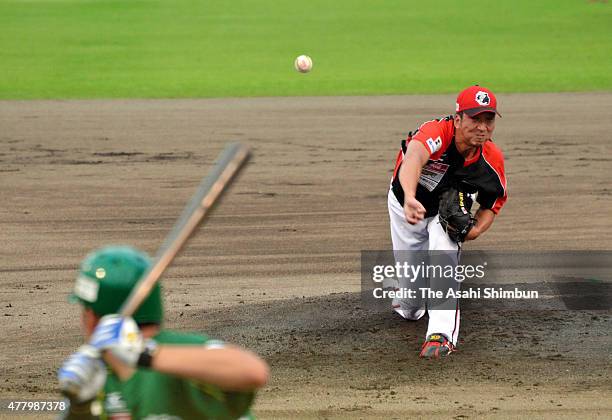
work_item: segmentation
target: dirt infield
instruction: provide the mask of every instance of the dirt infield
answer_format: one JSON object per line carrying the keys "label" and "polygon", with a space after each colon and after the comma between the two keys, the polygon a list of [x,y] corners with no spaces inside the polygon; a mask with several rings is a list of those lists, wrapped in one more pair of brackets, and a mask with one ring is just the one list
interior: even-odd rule
{"label": "dirt infield", "polygon": [[[203,332],[248,346],[263,355],[272,366],[272,383],[260,393],[255,411],[261,418],[393,418],[430,417],[436,412],[443,418],[591,418],[612,416],[611,311],[506,311],[499,313],[464,310],[459,354],[439,363],[416,358],[427,322],[404,323],[389,312],[368,311],[359,305],[359,251],[391,248],[385,197],[400,139],[421,122],[453,110],[453,96],[398,96],[394,97],[226,99],[220,100],[0,102],[0,244],[0,330],[0,399],[55,398],[55,372],[61,360],[79,345],[79,309],[66,303],[80,259],[90,250],[107,243],[129,243],[153,253],[225,142],[236,139],[253,146],[254,158],[223,202],[164,278],[168,327]],[[492,230],[466,248],[488,250],[612,250],[611,121],[612,93],[578,94],[500,95],[502,119],[498,121],[495,139],[505,153],[510,197]]]}

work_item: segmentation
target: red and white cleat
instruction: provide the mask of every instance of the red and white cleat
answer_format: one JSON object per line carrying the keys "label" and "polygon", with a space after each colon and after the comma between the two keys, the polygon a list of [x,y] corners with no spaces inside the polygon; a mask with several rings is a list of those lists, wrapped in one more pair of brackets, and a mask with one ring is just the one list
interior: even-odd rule
{"label": "red and white cleat", "polygon": [[431,334],[427,339],[423,345],[419,356],[422,358],[439,358],[443,356],[447,356],[451,353],[456,351],[455,347],[444,335],[440,334]]}

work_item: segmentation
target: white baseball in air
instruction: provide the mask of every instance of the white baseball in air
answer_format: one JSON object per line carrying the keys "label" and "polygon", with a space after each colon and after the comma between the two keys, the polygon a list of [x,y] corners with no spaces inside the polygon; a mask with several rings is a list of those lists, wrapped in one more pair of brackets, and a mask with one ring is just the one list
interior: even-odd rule
{"label": "white baseball in air", "polygon": [[311,71],[313,64],[312,59],[307,55],[300,55],[295,59],[294,66],[296,70],[302,73],[306,73],[310,71]]}

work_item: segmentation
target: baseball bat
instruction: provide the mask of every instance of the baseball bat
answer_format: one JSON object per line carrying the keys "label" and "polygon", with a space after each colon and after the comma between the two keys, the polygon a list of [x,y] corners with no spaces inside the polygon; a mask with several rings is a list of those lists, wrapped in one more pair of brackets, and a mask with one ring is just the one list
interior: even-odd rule
{"label": "baseball bat", "polygon": [[119,311],[122,316],[131,316],[146,298],[163,273],[204,219],[234,177],[250,156],[249,148],[239,143],[230,143],[218,157],[215,165],[201,183],[156,254],[153,264],[134,287]]}

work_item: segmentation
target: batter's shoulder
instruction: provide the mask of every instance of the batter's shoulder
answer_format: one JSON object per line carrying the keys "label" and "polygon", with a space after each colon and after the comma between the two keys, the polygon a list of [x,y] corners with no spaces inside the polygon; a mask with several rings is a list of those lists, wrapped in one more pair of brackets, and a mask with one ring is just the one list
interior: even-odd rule
{"label": "batter's shoulder", "polygon": [[161,330],[154,338],[155,342],[166,344],[179,344],[191,345],[206,344],[210,339],[205,335],[194,333],[180,332],[169,330]]}

